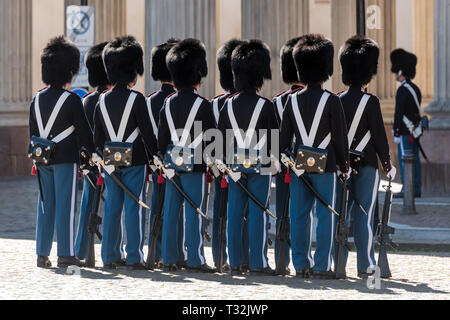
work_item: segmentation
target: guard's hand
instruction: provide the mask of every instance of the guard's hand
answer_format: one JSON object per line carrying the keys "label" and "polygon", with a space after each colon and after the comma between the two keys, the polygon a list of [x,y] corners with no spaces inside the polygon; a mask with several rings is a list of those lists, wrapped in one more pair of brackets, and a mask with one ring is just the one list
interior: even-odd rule
{"label": "guard's hand", "polygon": [[349,166],[347,170],[347,172],[343,172],[339,170],[337,170],[338,177],[339,175],[344,181],[348,180],[351,176],[352,168]]}
{"label": "guard's hand", "polygon": [[396,144],[400,144],[402,139],[400,138],[402,137],[394,137],[394,141]]}
{"label": "guard's hand", "polygon": [[390,170],[387,174],[387,177],[391,179],[392,180],[394,180],[396,176],[397,170],[394,166],[391,165],[391,169]]}
{"label": "guard's hand", "polygon": [[102,160],[102,159],[97,153],[93,153],[91,158],[91,162],[95,164],[96,165],[98,165]]}

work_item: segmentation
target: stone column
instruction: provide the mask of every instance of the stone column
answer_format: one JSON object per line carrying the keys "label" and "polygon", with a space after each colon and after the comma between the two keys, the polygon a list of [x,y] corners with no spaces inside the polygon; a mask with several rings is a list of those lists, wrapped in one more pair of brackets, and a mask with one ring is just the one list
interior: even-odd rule
{"label": "stone column", "polygon": [[445,130],[450,130],[450,68],[448,63],[450,59],[450,44],[449,40],[450,36],[450,25],[448,21],[450,18],[450,2],[446,0],[435,0],[434,3],[434,24],[435,33],[434,44],[435,48],[434,52],[434,100],[425,110],[431,117],[430,128],[438,130],[442,129]]}
{"label": "stone column", "polygon": [[0,156],[0,175],[10,175],[25,174],[29,168],[29,161],[25,154],[28,137],[28,132],[27,128],[29,104],[32,94],[31,65],[31,2],[27,0],[0,0]]}
{"label": "stone column", "polygon": [[[146,4],[145,0],[126,0],[126,33],[134,36],[144,49],[144,58],[145,56],[145,10]],[[134,89],[145,94],[145,83],[146,81],[144,72],[143,77],[138,77],[138,81]],[[150,67],[150,64],[144,62],[145,68]]]}
{"label": "stone column", "polygon": [[[220,48],[224,43],[233,38],[240,39],[242,38],[242,15],[241,4],[242,0],[216,0],[216,49]],[[216,64],[215,63],[216,72],[215,93],[218,94],[224,91],[220,85],[220,75]]]}

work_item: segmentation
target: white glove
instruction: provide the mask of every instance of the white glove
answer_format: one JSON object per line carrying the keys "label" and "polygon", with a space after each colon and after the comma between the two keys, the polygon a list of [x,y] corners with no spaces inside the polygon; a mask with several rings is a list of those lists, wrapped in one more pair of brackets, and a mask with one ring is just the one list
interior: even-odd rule
{"label": "white glove", "polygon": [[394,137],[394,141],[396,144],[400,144],[402,139],[400,138],[402,137]]}
{"label": "white glove", "polygon": [[97,153],[93,153],[91,159],[92,162],[97,165],[103,160]]}
{"label": "white glove", "polygon": [[397,170],[391,163],[391,170],[387,173],[387,177],[390,178],[392,179],[390,180],[394,180],[396,176]]}
{"label": "white glove", "polygon": [[349,165],[347,172],[344,173],[339,170],[337,170],[338,177],[339,176],[341,176],[344,180],[348,180],[350,178],[352,170],[352,169]]}

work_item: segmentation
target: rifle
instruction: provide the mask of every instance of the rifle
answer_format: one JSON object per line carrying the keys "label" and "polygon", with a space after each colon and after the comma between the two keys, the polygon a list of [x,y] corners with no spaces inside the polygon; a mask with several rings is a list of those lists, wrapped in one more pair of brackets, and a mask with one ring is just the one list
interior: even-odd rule
{"label": "rifle", "polygon": [[146,262],[146,266],[147,270],[155,270],[155,265],[156,249],[157,243],[160,239],[162,234],[163,218],[164,212],[163,210],[164,206],[165,190],[165,186],[162,186],[160,192],[158,196],[158,203],[154,215],[150,232],[151,236],[151,241],[149,240],[147,261]]}
{"label": "rifle", "polygon": [[218,269],[219,273],[223,273],[224,258],[223,251],[224,246],[226,246],[226,233],[225,235],[226,230],[227,216],[228,193],[228,185],[224,188],[222,188],[220,197],[219,222],[219,262]]}
{"label": "rifle", "polygon": [[[96,185],[93,206],[90,214],[88,230],[90,235],[88,250],[88,254],[86,260],[86,267],[91,268],[95,268],[95,237],[96,235],[101,242],[102,240],[102,235],[99,230],[99,226],[102,222],[102,218],[98,214],[99,209],[100,201],[102,194],[103,185],[98,180]],[[100,181],[100,175],[99,178]]]}
{"label": "rifle", "polygon": [[346,224],[349,190],[347,187],[347,180],[344,179],[342,187],[342,192],[343,192],[340,211],[341,213],[339,217],[338,224],[336,232],[336,240],[338,248],[337,247],[336,276],[337,279],[346,279],[346,261],[345,254],[346,256],[345,247],[349,252],[351,249],[350,245],[348,242],[348,236],[350,231]]}
{"label": "rifle", "polygon": [[286,269],[285,260],[286,260],[285,253],[285,248],[286,244],[290,247],[290,231],[289,210],[290,194],[289,190],[286,194],[286,200],[282,216],[279,222],[277,230],[277,238],[280,244],[278,251],[278,254],[276,258],[276,274],[284,274],[284,270]]}
{"label": "rifle", "polygon": [[378,267],[380,268],[380,272],[381,278],[388,278],[392,277],[389,265],[387,255],[387,246],[392,247],[390,248],[395,249],[399,246],[393,242],[390,236],[395,233],[395,228],[388,226],[390,219],[390,215],[391,211],[393,194],[391,188],[392,178],[389,178],[389,182],[388,186],[382,186],[386,191],[385,200],[383,208],[382,219],[378,226],[377,231],[376,237],[378,242],[380,246],[378,260]]}

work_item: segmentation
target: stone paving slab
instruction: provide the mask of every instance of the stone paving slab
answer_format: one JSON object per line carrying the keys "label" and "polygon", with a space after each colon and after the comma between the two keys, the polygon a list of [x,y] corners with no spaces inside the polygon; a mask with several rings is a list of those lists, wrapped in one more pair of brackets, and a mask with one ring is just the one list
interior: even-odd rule
{"label": "stone paving slab", "polygon": [[[450,253],[401,253],[389,254],[390,263],[393,276],[392,280],[381,280],[381,290],[368,289],[365,281],[356,278],[355,253],[350,253],[347,273],[351,277],[347,280],[304,280],[291,277],[233,277],[227,275],[192,273],[183,271],[175,273],[140,271],[129,271],[123,268],[113,272],[107,272],[96,269],[80,269],[80,275],[68,275],[64,269],[39,269],[35,267],[35,241],[23,240],[0,239],[0,299],[72,299],[87,300],[98,299],[102,300],[115,299],[150,299],[154,300],[169,299],[206,300],[210,299],[229,300],[279,300],[322,299],[339,300],[343,299],[360,300],[393,299],[419,300],[426,299],[450,299]],[[206,247],[207,262],[211,264],[211,249]],[[270,263],[273,267],[273,251],[269,250]],[[51,259],[56,266],[56,258],[53,252]],[[99,260],[100,245],[95,248]],[[97,266],[101,265],[98,259]]]}

